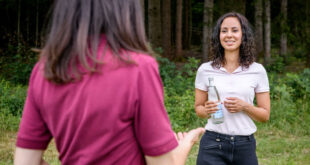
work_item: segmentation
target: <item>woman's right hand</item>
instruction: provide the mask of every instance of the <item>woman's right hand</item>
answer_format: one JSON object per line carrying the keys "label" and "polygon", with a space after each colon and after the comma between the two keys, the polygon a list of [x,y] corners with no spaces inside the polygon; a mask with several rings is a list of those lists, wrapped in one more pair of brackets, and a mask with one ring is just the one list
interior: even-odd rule
{"label": "woman's right hand", "polygon": [[198,117],[202,118],[203,119],[210,118],[211,114],[215,113],[218,109],[217,104],[218,106],[219,102],[210,101],[206,101],[208,100],[208,93],[206,91],[202,91],[202,90],[196,88],[195,91],[195,111]]}
{"label": "woman's right hand", "polygon": [[206,101],[204,106],[205,110],[206,115],[207,113],[208,118],[210,118],[211,114],[215,113],[218,109],[218,106],[219,102],[210,101]]}

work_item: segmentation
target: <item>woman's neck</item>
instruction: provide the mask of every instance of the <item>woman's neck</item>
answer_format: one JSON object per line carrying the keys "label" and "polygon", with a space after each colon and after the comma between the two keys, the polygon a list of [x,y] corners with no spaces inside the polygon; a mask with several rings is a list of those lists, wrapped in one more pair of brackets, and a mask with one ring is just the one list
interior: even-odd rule
{"label": "woman's neck", "polygon": [[229,72],[231,73],[236,69],[238,68],[240,64],[239,63],[239,50],[235,50],[237,51],[225,51],[225,63],[223,67]]}

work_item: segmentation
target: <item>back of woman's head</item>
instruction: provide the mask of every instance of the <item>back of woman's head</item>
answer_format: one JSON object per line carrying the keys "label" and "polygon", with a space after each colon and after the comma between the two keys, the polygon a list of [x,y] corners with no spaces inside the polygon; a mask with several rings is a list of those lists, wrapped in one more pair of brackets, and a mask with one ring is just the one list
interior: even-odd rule
{"label": "back of woman's head", "polygon": [[100,43],[101,34],[104,34],[107,41],[107,45],[111,48],[115,56],[121,60],[125,60],[119,52],[121,50],[139,51],[144,52],[149,52],[146,39],[143,20],[139,0],[55,0],[52,15],[52,19],[49,25],[45,43],[41,53],[42,60],[44,61],[44,74],[47,79],[56,83],[64,83],[69,82],[80,76],[78,65],[79,65],[91,72],[96,70],[96,64],[100,63],[96,57],[98,47]]}
{"label": "back of woman's head", "polygon": [[239,13],[235,12],[230,12],[223,15],[218,19],[214,28],[213,31],[211,38],[211,50],[212,66],[218,68],[220,68],[225,62],[224,49],[220,41],[220,34],[221,26],[225,18],[232,17],[234,17],[238,19],[241,26],[242,34],[242,39],[240,47],[239,58],[239,64],[243,67],[248,68],[250,64],[252,64],[255,60],[255,40],[253,31],[250,24],[246,18],[247,17],[245,17]]}

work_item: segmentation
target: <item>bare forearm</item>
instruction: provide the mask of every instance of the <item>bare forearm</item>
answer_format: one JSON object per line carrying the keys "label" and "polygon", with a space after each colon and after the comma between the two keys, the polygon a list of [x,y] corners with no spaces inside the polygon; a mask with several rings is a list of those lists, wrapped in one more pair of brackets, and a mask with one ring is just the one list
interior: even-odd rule
{"label": "bare forearm", "polygon": [[204,119],[209,117],[208,113],[206,113],[205,107],[201,105],[199,105],[195,107],[195,109],[196,113],[199,118],[203,118]]}
{"label": "bare forearm", "polygon": [[47,164],[42,158],[43,152],[44,152],[43,150],[39,150],[29,149],[21,148],[17,147],[15,153],[14,161],[14,165],[43,165],[41,164],[45,165]]}
{"label": "bare forearm", "polygon": [[246,113],[253,119],[260,122],[265,122],[269,120],[270,114],[268,110],[261,107],[257,107],[253,105],[249,104],[248,103],[245,107],[244,105],[244,110],[242,110]]}
{"label": "bare forearm", "polygon": [[175,161],[175,165],[185,165],[187,158],[191,149],[193,145],[194,144],[184,143],[180,143],[178,147],[176,148],[174,152],[176,152]]}

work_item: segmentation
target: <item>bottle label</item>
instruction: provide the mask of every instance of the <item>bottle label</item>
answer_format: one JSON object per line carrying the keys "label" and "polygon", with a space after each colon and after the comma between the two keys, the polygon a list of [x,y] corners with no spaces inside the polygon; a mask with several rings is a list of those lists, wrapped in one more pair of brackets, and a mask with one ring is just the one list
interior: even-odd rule
{"label": "bottle label", "polygon": [[223,117],[223,112],[222,107],[222,103],[221,103],[219,104],[218,105],[218,110],[212,115],[214,115],[214,119],[224,118]]}

